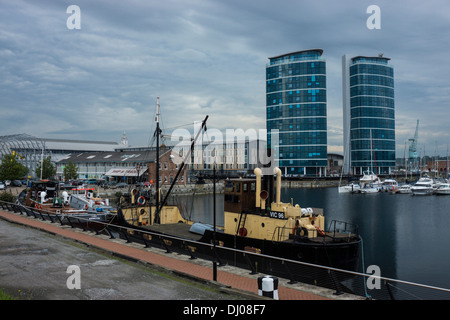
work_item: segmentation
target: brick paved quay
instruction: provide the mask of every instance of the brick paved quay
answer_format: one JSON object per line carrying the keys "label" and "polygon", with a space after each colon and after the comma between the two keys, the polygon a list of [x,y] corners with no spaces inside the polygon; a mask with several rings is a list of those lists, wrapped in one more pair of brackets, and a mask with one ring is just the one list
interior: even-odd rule
{"label": "brick paved quay", "polygon": [[[33,228],[79,242],[91,247],[105,251],[113,255],[174,272],[175,274],[204,282],[214,283],[238,292],[245,293],[256,299],[258,291],[257,280],[262,274],[250,275],[248,270],[241,269],[230,266],[223,266],[217,268],[217,282],[212,281],[212,262],[200,259],[190,260],[188,256],[180,255],[172,253],[168,255],[165,251],[155,248],[145,248],[141,245],[118,239],[111,240],[109,237],[71,228],[67,226],[62,226],[46,221],[40,220],[15,213],[0,210],[0,218],[4,220]],[[347,294],[334,296],[332,290],[301,284],[290,285],[286,279],[280,279],[278,291],[279,300],[358,300],[362,298]]]}

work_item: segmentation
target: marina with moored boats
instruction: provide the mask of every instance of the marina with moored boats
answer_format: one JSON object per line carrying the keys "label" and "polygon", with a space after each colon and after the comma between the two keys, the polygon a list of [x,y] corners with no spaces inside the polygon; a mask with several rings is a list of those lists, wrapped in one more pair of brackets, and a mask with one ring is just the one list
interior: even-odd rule
{"label": "marina with moored boats", "polygon": [[[283,190],[282,176],[280,168],[255,168],[253,178],[226,179],[222,182],[224,191],[218,194],[223,198],[223,209],[218,211],[219,221],[216,221],[216,205],[206,210],[197,208],[195,213],[187,215],[180,205],[169,200],[176,181],[186,162],[186,157],[179,166],[177,176],[163,194],[157,180],[153,189],[139,184],[128,189],[113,206],[98,194],[94,195],[94,189],[84,186],[62,191],[52,182],[43,180],[32,182],[20,196],[17,202],[27,213],[36,211],[51,217],[57,217],[63,223],[79,226],[86,230],[94,230],[98,233],[105,232],[113,238],[117,237],[145,245],[166,248],[167,252],[188,253],[192,259],[199,257],[213,261],[214,266],[227,264],[281,277],[314,285],[335,289],[337,293],[345,292],[363,294],[356,274],[365,268],[364,244],[358,219],[341,219],[348,209],[330,215],[327,208],[314,204],[313,197],[287,197],[290,201],[281,201],[293,189]],[[429,181],[423,178],[409,188],[398,184],[395,179],[382,180],[371,171],[367,171],[358,181],[345,186],[339,186],[337,194],[346,193],[372,194],[380,193],[392,194],[404,191],[413,194],[415,187]],[[439,194],[447,194],[448,184],[432,182],[433,193],[439,189]],[[212,198],[217,201],[215,172],[208,178],[213,186]],[[363,208],[356,214],[365,215],[367,210]],[[206,127],[207,116],[203,121],[201,129]],[[157,177],[160,165],[155,165]],[[376,201],[377,197],[362,197]],[[373,240],[369,237],[369,246],[373,246]],[[155,136],[160,132],[158,123]],[[195,144],[195,138],[191,145],[191,152]],[[337,198],[336,204],[345,198]],[[155,150],[159,150],[159,139]]]}
{"label": "marina with moored boats", "polygon": [[433,179],[426,175],[419,177],[417,181],[412,183],[405,183],[399,184],[395,178],[387,178],[382,181],[379,177],[372,172],[367,171],[359,180],[359,182],[352,182],[346,185],[339,185],[338,190],[339,193],[372,193],[385,192],[416,195],[443,195],[450,194],[450,192],[448,192],[450,180],[448,179]]}
{"label": "marina with moored boats", "polygon": [[[388,192],[384,192],[375,197],[368,197],[362,194],[343,195],[338,193],[336,188],[281,188],[281,199],[303,199],[313,208],[322,207],[328,221],[335,220],[347,220],[358,225],[359,233],[364,241],[361,245],[365,266],[374,265],[380,266],[382,277],[405,280],[445,288],[450,288],[445,270],[450,257],[447,252],[438,249],[441,237],[445,232],[445,225],[449,218],[446,209],[450,203],[448,197],[398,197]],[[122,227],[105,226],[114,236],[130,241],[137,241],[149,246],[153,246],[184,254],[192,253],[192,257],[211,259],[212,244],[204,243],[206,255],[200,252],[202,245],[196,241],[186,240],[186,236],[198,239],[203,237],[188,230],[184,224],[177,223],[167,227],[161,234],[157,224],[151,227],[156,231],[141,231],[134,227],[129,229],[131,233],[124,233]],[[189,217],[191,221],[201,222],[202,227],[209,227],[212,231],[213,221],[212,211],[213,195],[202,194],[194,197],[183,195],[177,201],[170,200],[169,204],[178,202],[178,207],[192,208],[192,212],[181,210],[183,216]],[[263,254],[243,250],[249,256],[256,273],[271,274],[274,269],[266,269],[269,264],[277,266],[285,278],[290,279],[289,272],[296,273],[300,282],[313,283],[317,276],[310,269],[298,268],[292,261],[287,268],[281,264],[276,264]],[[224,220],[225,194],[219,193],[215,195],[217,212],[217,225],[224,226]],[[412,288],[392,287],[395,299],[409,299],[415,297],[403,294]],[[369,290],[369,295],[375,299],[389,299],[389,296],[375,295],[382,292],[387,293],[383,285],[381,290]],[[222,265],[226,263],[224,247],[217,246]],[[244,269],[249,269],[248,261],[244,258],[238,266]],[[410,229],[419,231],[414,237],[410,237]],[[349,280],[342,280],[342,284],[347,284]],[[181,224],[185,231],[180,231]],[[422,296],[413,291],[415,295]],[[364,292],[358,292],[364,296]]]}

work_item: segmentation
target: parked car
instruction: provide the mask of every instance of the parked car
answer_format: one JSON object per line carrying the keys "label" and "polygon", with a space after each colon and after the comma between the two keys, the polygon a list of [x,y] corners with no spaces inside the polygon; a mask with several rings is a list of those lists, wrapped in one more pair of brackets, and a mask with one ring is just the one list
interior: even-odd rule
{"label": "parked car", "polygon": [[6,189],[6,185],[2,182],[0,180],[0,190],[5,190]]}
{"label": "parked car", "polygon": [[13,180],[12,182],[12,186],[18,187],[22,186],[22,182],[19,180]]}
{"label": "parked car", "polygon": [[70,182],[70,179],[68,184],[72,185],[72,186],[76,187],[80,185],[83,185],[83,181],[75,180],[71,180]]}
{"label": "parked car", "polygon": [[115,181],[110,181],[105,183],[101,186],[105,189],[115,189],[117,186]]}
{"label": "parked car", "polygon": [[147,187],[147,188],[151,187],[151,186],[150,182],[146,181],[144,182],[139,182],[134,185],[137,187]]}
{"label": "parked car", "polygon": [[126,188],[128,185],[126,183],[120,182],[122,183],[117,183],[116,186],[118,188]]}

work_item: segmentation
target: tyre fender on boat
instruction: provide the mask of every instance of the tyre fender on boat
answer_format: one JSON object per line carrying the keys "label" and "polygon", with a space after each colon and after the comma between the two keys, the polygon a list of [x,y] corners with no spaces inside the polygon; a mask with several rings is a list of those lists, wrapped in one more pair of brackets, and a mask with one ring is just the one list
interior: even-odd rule
{"label": "tyre fender on boat", "polygon": [[308,236],[308,229],[307,229],[304,227],[298,227],[296,230],[296,235],[302,238],[307,238]]}

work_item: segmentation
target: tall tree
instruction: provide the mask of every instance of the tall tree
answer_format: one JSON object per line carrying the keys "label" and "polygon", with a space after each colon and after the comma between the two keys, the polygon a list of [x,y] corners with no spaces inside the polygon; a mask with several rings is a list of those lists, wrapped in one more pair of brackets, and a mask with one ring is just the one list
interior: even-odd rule
{"label": "tall tree", "polygon": [[[56,174],[56,168],[51,162],[51,158],[49,155],[47,158],[43,159],[42,166],[42,170],[41,169],[41,163],[39,162],[36,166],[36,173],[37,177],[44,179],[48,179],[54,177]],[[41,176],[41,170],[42,174]]]}
{"label": "tall tree", "polygon": [[11,180],[18,180],[23,178],[28,173],[28,169],[23,165],[17,161],[18,155],[13,154],[11,155],[6,155],[4,156],[0,165],[0,181]]}
{"label": "tall tree", "polygon": [[78,178],[78,168],[74,163],[70,162],[64,167],[63,172],[64,178],[65,180],[76,179]]}

